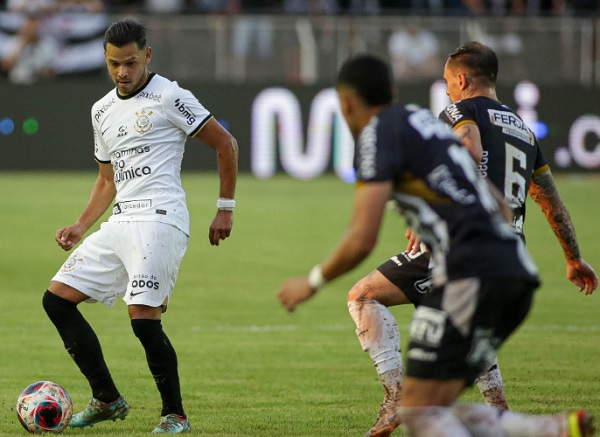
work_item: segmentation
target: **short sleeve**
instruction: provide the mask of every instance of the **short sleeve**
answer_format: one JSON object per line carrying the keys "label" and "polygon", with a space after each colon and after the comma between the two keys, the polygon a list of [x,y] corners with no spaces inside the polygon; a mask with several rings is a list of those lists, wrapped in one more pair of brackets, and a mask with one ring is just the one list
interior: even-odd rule
{"label": "short sleeve", "polygon": [[188,136],[193,136],[207,123],[212,116],[209,111],[205,108],[191,92],[178,86],[175,82],[174,86],[169,94],[165,104],[166,115],[168,120],[176,126],[183,130]]}
{"label": "short sleeve", "polygon": [[110,163],[111,161],[106,145],[100,132],[99,133],[99,128],[94,122],[93,124],[94,148],[94,156],[96,160],[100,163]]}

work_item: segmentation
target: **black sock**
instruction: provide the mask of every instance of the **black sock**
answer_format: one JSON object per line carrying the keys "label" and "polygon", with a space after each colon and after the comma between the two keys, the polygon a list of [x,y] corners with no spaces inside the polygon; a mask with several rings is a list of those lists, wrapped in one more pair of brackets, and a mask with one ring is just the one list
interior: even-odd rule
{"label": "black sock", "polygon": [[100,343],[95,333],[78,309],[76,304],[60,297],[46,290],[42,300],[43,306],[48,316],[57,329],[66,349],[88,381],[91,388],[93,397],[103,402],[109,403],[114,401],[120,396],[104,360]]}
{"label": "black sock", "polygon": [[133,319],[130,323],[135,334],[139,339],[145,351],[148,364],[161,396],[163,404],[161,416],[169,414],[177,414],[185,417],[181,396],[178,369],[177,355],[167,336],[164,332],[160,320],[142,319]]}

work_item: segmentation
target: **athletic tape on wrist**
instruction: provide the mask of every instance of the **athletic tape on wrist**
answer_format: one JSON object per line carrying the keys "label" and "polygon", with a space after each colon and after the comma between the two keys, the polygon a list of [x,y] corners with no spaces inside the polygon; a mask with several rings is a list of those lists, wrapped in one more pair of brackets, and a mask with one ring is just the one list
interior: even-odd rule
{"label": "athletic tape on wrist", "polygon": [[315,265],[311,270],[308,276],[308,282],[312,289],[317,290],[323,286],[328,281],[323,277],[321,265]]}
{"label": "athletic tape on wrist", "polygon": [[224,198],[218,198],[216,205],[219,210],[232,211],[235,207],[236,203],[234,199]]}

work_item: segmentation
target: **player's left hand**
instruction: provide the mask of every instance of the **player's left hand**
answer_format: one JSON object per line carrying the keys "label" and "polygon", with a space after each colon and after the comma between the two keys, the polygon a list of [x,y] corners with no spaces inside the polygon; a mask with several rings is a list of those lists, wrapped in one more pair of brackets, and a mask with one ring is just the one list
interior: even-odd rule
{"label": "player's left hand", "polygon": [[421,242],[417,236],[412,230],[411,228],[407,228],[405,234],[406,239],[407,238],[408,242],[405,251],[411,255],[415,255],[421,251]]}
{"label": "player's left hand", "polygon": [[233,211],[218,210],[213,220],[209,229],[209,240],[211,245],[218,246],[221,240],[224,240],[230,236],[233,224]]}
{"label": "player's left hand", "polygon": [[585,295],[591,295],[597,287],[598,283],[598,277],[593,269],[586,261],[581,258],[573,261],[567,261],[567,278],[578,287],[580,292],[585,290]]}
{"label": "player's left hand", "polygon": [[311,298],[317,291],[311,287],[308,282],[308,277],[294,277],[289,279],[282,284],[277,295],[278,298],[283,305],[289,312],[293,312],[297,305]]}

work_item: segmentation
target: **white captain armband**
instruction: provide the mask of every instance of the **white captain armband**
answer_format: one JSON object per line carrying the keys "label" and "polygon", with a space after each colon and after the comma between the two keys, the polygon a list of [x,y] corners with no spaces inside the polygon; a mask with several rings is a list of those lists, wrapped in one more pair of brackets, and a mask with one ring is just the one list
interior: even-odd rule
{"label": "white captain armband", "polygon": [[236,203],[234,199],[224,198],[218,198],[216,205],[219,210],[232,211],[234,210]]}
{"label": "white captain armband", "polygon": [[308,276],[308,282],[311,288],[317,290],[326,284],[327,280],[323,277],[321,265],[315,265],[311,270]]}

